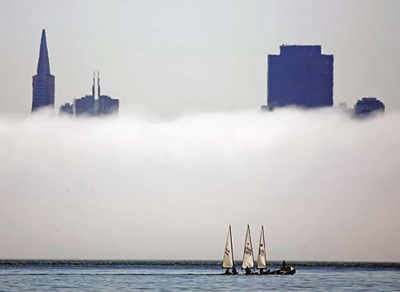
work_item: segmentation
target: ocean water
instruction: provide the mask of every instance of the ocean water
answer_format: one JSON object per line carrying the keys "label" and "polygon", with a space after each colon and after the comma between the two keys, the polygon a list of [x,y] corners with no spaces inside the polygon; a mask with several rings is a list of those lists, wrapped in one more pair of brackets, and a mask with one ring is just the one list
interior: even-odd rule
{"label": "ocean water", "polygon": [[[400,264],[390,263],[367,263],[295,262],[297,273],[292,276],[268,275],[261,275],[247,276],[243,275],[229,276],[224,276],[218,262],[206,261],[107,261],[46,261],[0,260],[0,291],[126,291],[143,290],[166,291],[258,291],[262,290],[269,291],[286,290],[311,291],[400,291]],[[273,263],[271,269],[278,268],[277,263]]]}

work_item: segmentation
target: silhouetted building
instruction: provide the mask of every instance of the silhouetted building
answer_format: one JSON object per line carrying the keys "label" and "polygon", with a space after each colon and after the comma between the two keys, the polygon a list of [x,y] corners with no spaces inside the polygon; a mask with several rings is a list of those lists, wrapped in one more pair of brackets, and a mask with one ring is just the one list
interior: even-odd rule
{"label": "silhouetted building", "polygon": [[95,116],[113,114],[118,113],[119,109],[119,99],[114,99],[106,95],[101,95],[100,84],[100,78],[98,73],[97,75],[97,96],[96,93],[96,75],[94,75],[93,80],[92,91],[92,95],[87,95],[81,98],[75,99],[74,103],[75,113],[77,116],[82,115]]}
{"label": "silhouetted building", "polygon": [[294,105],[309,108],[328,106],[333,106],[333,55],[321,55],[321,46],[299,46],[295,45],[291,46],[283,45],[280,48],[280,55],[268,55],[268,108]]}
{"label": "silhouetted building", "polygon": [[62,114],[66,114],[73,115],[74,113],[74,109],[73,104],[66,102],[68,103],[64,103],[66,104],[60,106],[60,113]]}
{"label": "silhouetted building", "polygon": [[354,107],[354,114],[358,116],[364,116],[370,114],[374,112],[384,112],[385,110],[385,104],[376,98],[372,97],[365,97],[360,100],[358,100]]}
{"label": "silhouetted building", "polygon": [[52,107],[54,106],[55,84],[55,77],[50,74],[50,68],[48,52],[46,40],[46,34],[43,28],[41,38],[39,59],[37,67],[37,74],[33,76],[33,84],[32,82],[33,89],[32,108],[32,112],[42,107],[50,106]]}
{"label": "silhouetted building", "polygon": [[98,101],[97,114],[100,115],[105,115],[115,113],[117,113],[119,109],[119,101],[118,99],[114,99],[106,95],[100,95]]}
{"label": "silhouetted building", "polygon": [[87,95],[83,97],[78,99],[75,99],[74,104],[75,110],[75,114],[78,115],[83,115],[81,114],[90,115],[94,115],[95,113],[95,100],[93,95]]}

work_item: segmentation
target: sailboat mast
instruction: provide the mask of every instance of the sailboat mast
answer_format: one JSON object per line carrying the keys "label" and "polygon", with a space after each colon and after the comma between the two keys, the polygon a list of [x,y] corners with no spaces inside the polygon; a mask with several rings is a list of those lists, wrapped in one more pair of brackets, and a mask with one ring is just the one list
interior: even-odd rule
{"label": "sailboat mast", "polygon": [[244,248],[243,252],[242,265],[242,269],[243,269],[245,257],[246,251],[247,233],[248,235],[247,231],[248,232],[249,225],[247,225],[246,233],[245,238]]}
{"label": "sailboat mast", "polygon": [[230,240],[231,246],[232,260],[233,268],[235,267],[234,260],[233,246],[232,242],[232,238],[231,225],[229,225]]}
{"label": "sailboat mast", "polygon": [[253,267],[254,265],[254,260],[253,247],[251,237],[249,225],[248,224],[249,238],[251,249],[251,255],[253,262]]}
{"label": "sailboat mast", "polygon": [[265,251],[266,247],[265,245],[264,230],[263,226],[261,226],[261,230],[259,242],[259,248],[257,262],[257,267],[258,269],[262,269],[266,268],[266,255]]}
{"label": "sailboat mast", "polygon": [[263,227],[262,225],[261,230],[259,241],[259,248],[258,253],[257,264],[257,268],[259,268],[261,264],[260,265],[260,261],[262,253],[262,252],[261,248],[263,243],[262,242],[262,235],[263,231]]}
{"label": "sailboat mast", "polygon": [[266,255],[267,249],[265,243],[265,237],[264,228],[262,225],[262,231],[263,241],[264,251],[264,255],[265,265],[267,265]]}

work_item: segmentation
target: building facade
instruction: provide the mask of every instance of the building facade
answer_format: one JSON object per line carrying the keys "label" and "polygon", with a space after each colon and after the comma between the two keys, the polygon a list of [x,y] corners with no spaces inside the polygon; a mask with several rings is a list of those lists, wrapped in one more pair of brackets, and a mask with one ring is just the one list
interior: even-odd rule
{"label": "building facade", "polygon": [[333,55],[325,55],[321,54],[321,46],[312,46],[282,45],[280,48],[280,55],[268,55],[268,108],[272,108],[292,105],[301,107],[310,108],[329,106],[333,106]]}
{"label": "building facade", "polygon": [[33,79],[32,85],[33,89],[32,104],[32,112],[44,107],[54,107],[55,93],[55,78],[50,72],[50,66],[47,46],[46,37],[46,33],[43,28],[41,38],[39,58],[37,68],[37,74],[32,77]]}
{"label": "building facade", "polygon": [[[76,116],[98,116],[105,115],[114,114],[118,113],[119,109],[119,100],[106,95],[101,94],[100,82],[100,78],[99,73],[94,73],[93,79],[92,90],[92,94],[81,97],[74,100],[74,104],[66,103],[60,107],[60,113],[74,114],[74,112]],[[96,75],[97,77],[97,87],[96,84]]]}
{"label": "building facade", "polygon": [[74,108],[73,104],[69,103],[65,103],[65,104],[60,106],[60,114],[62,114],[73,115],[74,113]]}

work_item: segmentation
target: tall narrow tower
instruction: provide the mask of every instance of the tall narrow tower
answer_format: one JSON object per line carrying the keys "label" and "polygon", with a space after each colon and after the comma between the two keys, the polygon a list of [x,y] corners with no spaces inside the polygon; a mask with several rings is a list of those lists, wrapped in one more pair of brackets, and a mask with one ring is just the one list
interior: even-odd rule
{"label": "tall narrow tower", "polygon": [[43,28],[41,38],[39,59],[37,69],[37,74],[33,76],[33,84],[32,82],[33,89],[32,108],[32,112],[42,107],[50,106],[54,107],[55,80],[54,76],[50,74],[50,68],[46,38],[46,34]]}
{"label": "tall narrow tower", "polygon": [[102,96],[101,95],[100,84],[100,73],[98,70],[97,75],[97,79],[98,93],[98,97]]}
{"label": "tall narrow tower", "polygon": [[93,76],[92,91],[92,95],[94,100],[96,99],[95,90],[95,82],[96,82],[95,80],[96,76],[95,72],[93,72]]}

